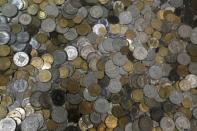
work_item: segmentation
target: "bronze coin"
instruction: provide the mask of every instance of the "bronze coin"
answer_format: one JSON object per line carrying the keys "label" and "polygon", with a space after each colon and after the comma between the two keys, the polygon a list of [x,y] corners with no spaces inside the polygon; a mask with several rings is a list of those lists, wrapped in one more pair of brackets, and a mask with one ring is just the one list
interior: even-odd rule
{"label": "bronze coin", "polygon": [[90,114],[92,111],[92,103],[87,101],[82,101],[79,105],[79,109],[80,113],[85,114]]}

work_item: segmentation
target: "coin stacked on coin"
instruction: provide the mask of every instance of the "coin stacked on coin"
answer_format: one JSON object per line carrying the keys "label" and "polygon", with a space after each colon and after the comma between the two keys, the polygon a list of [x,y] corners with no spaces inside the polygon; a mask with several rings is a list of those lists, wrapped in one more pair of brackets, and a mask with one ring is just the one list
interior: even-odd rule
{"label": "coin stacked on coin", "polygon": [[196,0],[0,0],[0,131],[197,131],[197,14],[197,4]]}

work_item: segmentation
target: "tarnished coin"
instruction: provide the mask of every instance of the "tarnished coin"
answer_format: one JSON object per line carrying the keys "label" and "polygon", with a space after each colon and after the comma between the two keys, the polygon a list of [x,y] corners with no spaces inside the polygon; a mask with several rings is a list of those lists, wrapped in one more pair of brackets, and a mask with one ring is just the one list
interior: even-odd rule
{"label": "tarnished coin", "polygon": [[172,118],[168,117],[163,117],[160,122],[160,127],[164,130],[169,131],[173,131],[175,128],[175,124]]}
{"label": "tarnished coin", "polygon": [[42,22],[41,27],[43,30],[43,31],[47,32],[51,32],[55,30],[56,26],[56,24],[54,20],[50,18],[48,18],[43,21]]}
{"label": "tarnished coin", "polygon": [[66,110],[67,109],[65,109],[62,107],[54,107],[51,113],[51,116],[54,121],[58,123],[62,123],[66,121],[68,119],[67,116],[68,118],[68,114]]}
{"label": "tarnished coin", "polygon": [[48,70],[43,70],[39,72],[38,77],[41,82],[47,82],[51,80],[52,76],[51,72]]}
{"label": "tarnished coin", "polygon": [[98,98],[95,102],[94,104],[94,108],[97,112],[102,113],[107,113],[110,109],[110,104],[106,99],[102,98]]}
{"label": "tarnished coin", "polygon": [[146,58],[148,54],[147,50],[143,47],[136,47],[134,50],[133,55],[136,59],[141,60],[145,59]]}
{"label": "tarnished coin", "polygon": [[3,71],[7,70],[11,65],[11,62],[9,58],[7,57],[0,57],[0,70]]}
{"label": "tarnished coin", "polygon": [[6,4],[2,7],[2,14],[5,16],[10,17],[14,17],[18,12],[18,11],[17,7],[13,4],[8,3]]}

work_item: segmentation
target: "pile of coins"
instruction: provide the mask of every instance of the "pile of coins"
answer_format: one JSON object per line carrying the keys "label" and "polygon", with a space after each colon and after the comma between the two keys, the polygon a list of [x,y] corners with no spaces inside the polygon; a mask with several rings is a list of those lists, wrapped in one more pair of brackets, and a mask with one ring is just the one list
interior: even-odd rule
{"label": "pile of coins", "polygon": [[0,0],[0,131],[197,131],[197,0]]}

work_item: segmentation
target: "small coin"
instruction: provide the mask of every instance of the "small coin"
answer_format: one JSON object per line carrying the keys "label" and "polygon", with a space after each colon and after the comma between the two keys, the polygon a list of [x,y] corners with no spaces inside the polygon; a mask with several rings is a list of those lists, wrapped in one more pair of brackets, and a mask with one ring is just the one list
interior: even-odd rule
{"label": "small coin", "polygon": [[62,107],[54,107],[51,113],[52,120],[53,120],[58,123],[62,123],[66,121],[68,118],[67,119],[68,115],[68,114],[66,110]]}
{"label": "small coin", "polygon": [[41,26],[41,27],[43,30],[43,31],[47,32],[51,32],[55,30],[56,26],[56,24],[54,20],[50,18],[46,18],[48,19],[43,20]]}
{"label": "small coin", "polygon": [[52,76],[51,72],[48,70],[43,70],[39,72],[38,77],[41,82],[47,82],[51,80]]}
{"label": "small coin", "polygon": [[117,125],[118,119],[114,116],[110,114],[106,117],[105,122],[106,126],[111,129],[115,128]]}
{"label": "small coin", "polygon": [[39,57],[33,57],[31,60],[30,64],[38,69],[41,69],[44,63],[43,59]]}
{"label": "small coin", "polygon": [[18,52],[14,55],[13,60],[14,62],[17,66],[22,67],[27,65],[29,61],[29,56],[24,52]]}

